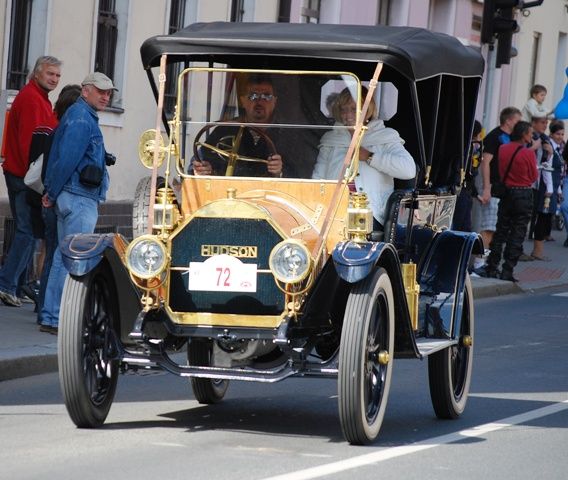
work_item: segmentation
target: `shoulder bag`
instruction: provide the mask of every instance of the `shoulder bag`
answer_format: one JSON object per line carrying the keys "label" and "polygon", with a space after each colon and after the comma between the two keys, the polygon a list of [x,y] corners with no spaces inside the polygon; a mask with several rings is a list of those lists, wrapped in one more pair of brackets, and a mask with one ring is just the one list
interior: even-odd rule
{"label": "shoulder bag", "polygon": [[23,179],[24,183],[27,187],[40,194],[43,194],[44,190],[44,186],[42,180],[42,171],[44,156],[43,154],[40,154],[34,161],[30,163],[28,170]]}
{"label": "shoulder bag", "polygon": [[505,197],[508,191],[508,187],[504,184],[508,176],[514,159],[516,154],[523,148],[521,144],[517,149],[512,156],[510,161],[508,165],[503,178],[498,181],[494,182],[491,186],[491,196],[497,198],[501,199]]}

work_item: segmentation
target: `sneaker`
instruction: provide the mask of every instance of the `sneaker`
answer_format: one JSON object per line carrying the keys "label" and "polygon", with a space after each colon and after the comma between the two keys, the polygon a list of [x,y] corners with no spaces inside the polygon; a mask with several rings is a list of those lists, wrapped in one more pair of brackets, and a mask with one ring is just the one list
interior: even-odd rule
{"label": "sneaker", "polygon": [[488,268],[488,266],[486,265],[474,271],[475,273],[481,277],[486,278],[498,278],[498,271],[493,269]]}
{"label": "sneaker", "polygon": [[485,259],[480,257],[475,257],[473,262],[473,266],[474,270],[476,270],[484,266],[485,264]]}
{"label": "sneaker", "polygon": [[499,278],[502,280],[514,282],[512,283],[518,283],[519,281],[518,279],[513,276],[512,272],[502,272]]}
{"label": "sneaker", "polygon": [[35,303],[37,299],[37,294],[35,290],[29,285],[23,285],[20,290],[22,294],[20,298],[22,300],[31,303]]}
{"label": "sneaker", "polygon": [[22,292],[22,296],[18,297],[22,305],[24,303],[31,304],[35,304],[35,301],[26,294]]}
{"label": "sneaker", "polygon": [[0,290],[0,300],[6,305],[16,307],[21,307],[22,305],[20,299],[16,296],[7,292]]}
{"label": "sneaker", "polygon": [[58,327],[49,325],[40,324],[39,329],[40,332],[48,333],[52,334],[57,335],[58,331]]}

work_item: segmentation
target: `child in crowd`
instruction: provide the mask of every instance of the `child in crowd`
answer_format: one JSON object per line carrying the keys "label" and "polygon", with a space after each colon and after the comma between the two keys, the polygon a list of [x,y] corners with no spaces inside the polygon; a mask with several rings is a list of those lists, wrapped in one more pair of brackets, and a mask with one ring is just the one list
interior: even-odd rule
{"label": "child in crowd", "polygon": [[547,94],[547,89],[543,85],[535,84],[530,90],[530,95],[532,97],[528,99],[522,110],[522,120],[530,123],[533,117],[538,117],[540,118],[546,116],[548,117],[551,112],[548,111],[543,104]]}

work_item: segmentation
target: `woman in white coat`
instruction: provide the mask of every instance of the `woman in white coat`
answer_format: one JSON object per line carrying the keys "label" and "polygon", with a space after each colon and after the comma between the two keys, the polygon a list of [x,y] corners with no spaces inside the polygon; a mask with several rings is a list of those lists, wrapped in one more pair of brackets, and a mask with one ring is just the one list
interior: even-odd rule
{"label": "woman in white coat", "polygon": [[[367,111],[366,122],[367,129],[361,142],[359,172],[355,179],[356,190],[367,193],[374,218],[378,224],[376,230],[382,230],[385,222],[387,200],[394,189],[394,178],[405,180],[414,178],[416,174],[415,162],[409,152],[403,146],[404,142],[396,130],[385,127],[384,121],[377,119],[376,103],[372,100]],[[319,152],[312,176],[315,179],[324,179],[337,180],[343,164],[353,132],[353,128],[335,128],[322,136],[319,147]],[[353,127],[356,121],[356,104],[347,87],[338,96],[332,109],[336,127]],[[363,86],[363,97],[368,93]]]}

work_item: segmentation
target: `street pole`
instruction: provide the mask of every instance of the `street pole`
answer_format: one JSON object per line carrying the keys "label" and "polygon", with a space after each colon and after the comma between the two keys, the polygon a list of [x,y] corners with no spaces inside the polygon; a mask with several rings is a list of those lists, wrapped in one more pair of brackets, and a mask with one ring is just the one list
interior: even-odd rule
{"label": "street pole", "polygon": [[491,112],[491,107],[493,99],[494,80],[495,70],[495,51],[493,43],[488,45],[487,59],[486,78],[484,102],[482,121],[482,126],[488,131],[490,130],[490,126],[488,123]]}

